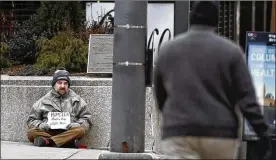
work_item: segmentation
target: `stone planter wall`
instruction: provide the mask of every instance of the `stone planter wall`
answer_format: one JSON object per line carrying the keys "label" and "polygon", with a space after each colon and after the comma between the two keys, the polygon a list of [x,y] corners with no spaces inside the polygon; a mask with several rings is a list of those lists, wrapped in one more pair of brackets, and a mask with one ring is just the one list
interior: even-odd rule
{"label": "stone planter wall", "polygon": [[[11,76],[1,75],[1,141],[16,141],[21,142],[28,141],[26,136],[27,128],[26,121],[31,108],[34,102],[47,93],[51,88],[51,81],[52,77],[48,76],[41,77],[29,76]],[[92,120],[93,122],[93,126],[89,133],[81,140],[91,148],[105,148],[109,147],[110,143],[111,114],[112,82],[112,78],[101,78],[79,77],[72,77],[72,89],[86,101],[92,112],[93,116]],[[146,93],[145,140],[145,149],[159,152],[160,140],[160,116],[156,108],[153,100],[153,96],[151,88],[147,88]]]}

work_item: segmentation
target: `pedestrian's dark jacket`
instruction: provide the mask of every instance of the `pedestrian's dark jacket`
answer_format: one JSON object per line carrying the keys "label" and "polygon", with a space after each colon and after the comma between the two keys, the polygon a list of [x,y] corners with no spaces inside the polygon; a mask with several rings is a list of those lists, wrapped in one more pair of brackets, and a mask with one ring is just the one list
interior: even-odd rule
{"label": "pedestrian's dark jacket", "polygon": [[175,136],[202,136],[213,137],[238,138],[238,118],[234,108],[238,106],[245,117],[258,135],[264,134],[268,127],[264,121],[255,93],[253,85],[244,54],[240,47],[227,39],[217,35],[212,27],[205,25],[193,25],[189,32],[181,34],[170,41],[166,42],[161,46],[154,73],[154,85],[157,104],[163,115],[163,138]]}

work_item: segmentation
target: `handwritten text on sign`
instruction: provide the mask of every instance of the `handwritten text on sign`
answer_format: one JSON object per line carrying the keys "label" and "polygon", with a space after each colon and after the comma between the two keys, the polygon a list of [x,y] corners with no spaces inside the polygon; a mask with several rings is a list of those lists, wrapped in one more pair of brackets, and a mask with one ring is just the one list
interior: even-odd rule
{"label": "handwritten text on sign", "polygon": [[66,129],[66,127],[69,123],[70,125],[70,113],[68,112],[49,112],[48,115],[48,124],[49,124],[51,129]]}

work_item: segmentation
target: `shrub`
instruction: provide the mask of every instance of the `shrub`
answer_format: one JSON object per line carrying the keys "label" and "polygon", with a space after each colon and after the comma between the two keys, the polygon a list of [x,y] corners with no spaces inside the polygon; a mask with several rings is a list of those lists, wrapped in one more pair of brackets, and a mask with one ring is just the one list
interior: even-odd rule
{"label": "shrub", "polygon": [[1,55],[7,55],[8,51],[8,45],[6,43],[2,42],[0,44],[0,49]]}
{"label": "shrub", "polygon": [[114,17],[110,14],[115,11],[113,10],[108,11],[105,15],[101,15],[102,18],[98,21],[94,21],[94,19],[90,25],[85,24],[85,23],[80,26],[76,32],[76,36],[86,42],[88,43],[90,34],[113,34],[114,32]]}
{"label": "shrub", "polygon": [[81,2],[62,1],[58,1],[54,2],[42,1],[41,5],[36,14],[32,15],[29,20],[25,21],[21,24],[17,22],[14,23],[14,31],[8,43],[9,47],[9,58],[17,64],[32,64],[36,61],[37,57],[38,45],[36,44],[36,40],[44,36],[50,39],[54,36],[60,31],[65,30],[77,30],[78,26],[82,25],[82,21],[84,16],[84,10],[82,9]]}
{"label": "shrub", "polygon": [[15,63],[22,64],[32,64],[36,61],[37,43],[36,45],[37,36],[35,28],[33,28],[34,25],[32,20],[27,20],[20,24],[16,22],[14,24],[14,32],[11,38],[8,43],[9,53],[9,58],[15,62]]}
{"label": "shrub", "polygon": [[49,38],[49,39],[56,35],[59,31],[63,31],[69,28],[73,30],[75,30],[81,25],[84,18],[84,9],[82,9],[82,7],[81,2],[71,1],[42,1],[41,4],[40,8],[37,10],[37,14],[33,15],[33,19],[34,18],[36,22],[37,28],[42,34],[43,31],[43,36],[45,36]]}
{"label": "shrub", "polygon": [[5,43],[1,42],[0,45],[0,61],[1,59],[0,63],[0,67],[3,68],[7,68],[11,66],[11,63],[8,58],[8,45]]}
{"label": "shrub", "polygon": [[94,21],[93,21],[91,25],[89,27],[85,27],[87,26],[85,25],[80,26],[77,32],[76,33],[76,37],[88,43],[89,42],[89,38],[90,34],[113,34],[113,28],[101,25],[98,22]]}
{"label": "shrub", "polygon": [[46,38],[41,38],[38,42],[41,49],[39,53],[39,56],[35,65],[35,67],[41,69],[45,68],[58,67],[65,67],[67,70],[72,71],[78,72],[85,71],[87,66],[88,44],[83,42],[82,40],[75,38],[73,33],[71,32],[60,32],[50,40]]}

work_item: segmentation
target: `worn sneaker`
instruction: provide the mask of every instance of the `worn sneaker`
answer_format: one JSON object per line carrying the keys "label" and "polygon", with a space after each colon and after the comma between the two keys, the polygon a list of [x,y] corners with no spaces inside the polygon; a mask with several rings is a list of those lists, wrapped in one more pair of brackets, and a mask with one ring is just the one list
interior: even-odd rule
{"label": "worn sneaker", "polygon": [[63,145],[62,148],[78,148],[76,149],[81,148],[89,148],[85,145],[79,143],[81,142],[77,139],[74,139],[70,141]]}
{"label": "worn sneaker", "polygon": [[88,146],[85,145],[80,143],[81,142],[77,141],[76,140],[75,145],[77,148],[88,149]]}
{"label": "worn sneaker", "polygon": [[50,145],[50,140],[44,137],[40,136],[39,136],[35,138],[34,141],[34,145],[39,147],[50,146],[51,144]]}

